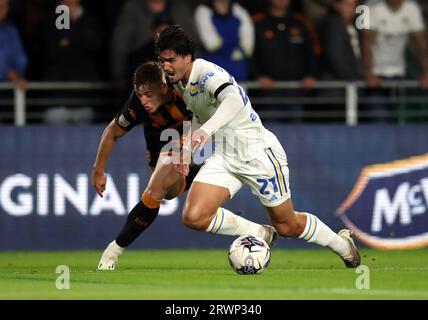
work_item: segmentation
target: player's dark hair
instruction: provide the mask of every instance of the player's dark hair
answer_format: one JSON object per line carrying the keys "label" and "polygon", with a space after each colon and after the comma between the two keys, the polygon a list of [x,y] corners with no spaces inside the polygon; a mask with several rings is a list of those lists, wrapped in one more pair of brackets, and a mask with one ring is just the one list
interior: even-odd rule
{"label": "player's dark hair", "polygon": [[159,84],[165,83],[164,73],[160,64],[153,61],[149,61],[139,66],[136,70],[134,74],[133,82],[136,89],[142,85]]}
{"label": "player's dark hair", "polygon": [[163,30],[159,35],[159,37],[156,42],[156,46],[158,54],[165,50],[169,50],[173,51],[180,56],[191,55],[192,62],[194,61],[196,46],[195,42],[188,33],[185,32],[183,28],[178,25],[172,25]]}

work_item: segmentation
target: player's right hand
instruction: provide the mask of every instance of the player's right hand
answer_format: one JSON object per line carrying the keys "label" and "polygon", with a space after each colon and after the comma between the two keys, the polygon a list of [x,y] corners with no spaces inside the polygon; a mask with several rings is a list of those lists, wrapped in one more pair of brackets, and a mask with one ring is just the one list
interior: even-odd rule
{"label": "player's right hand", "polygon": [[105,190],[106,185],[107,181],[107,176],[104,172],[93,170],[92,173],[92,184],[94,187],[97,193],[100,197],[103,197],[103,193]]}

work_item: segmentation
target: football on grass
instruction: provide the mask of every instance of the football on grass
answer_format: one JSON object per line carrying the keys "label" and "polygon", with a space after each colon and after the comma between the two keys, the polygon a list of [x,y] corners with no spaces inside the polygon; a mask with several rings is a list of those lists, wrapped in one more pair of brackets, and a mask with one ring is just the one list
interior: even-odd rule
{"label": "football on grass", "polygon": [[236,239],[231,245],[229,251],[229,262],[232,268],[239,274],[247,275],[252,274],[259,274],[265,271],[270,262],[271,256],[270,246],[261,238],[249,235],[247,236],[242,236]]}

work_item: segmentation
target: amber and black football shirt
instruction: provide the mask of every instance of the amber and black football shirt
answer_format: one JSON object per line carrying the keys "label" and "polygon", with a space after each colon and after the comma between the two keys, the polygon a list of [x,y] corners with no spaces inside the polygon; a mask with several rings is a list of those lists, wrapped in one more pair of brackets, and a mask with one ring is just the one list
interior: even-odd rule
{"label": "amber and black football shirt", "polygon": [[116,124],[128,132],[138,124],[143,124],[147,150],[147,158],[150,167],[155,168],[160,153],[163,146],[170,141],[160,141],[161,132],[166,129],[171,128],[178,130],[182,136],[183,130],[183,121],[191,121],[192,117],[192,113],[188,110],[180,94],[173,89],[174,97],[172,101],[159,107],[155,113],[150,113],[146,111],[135,92],[133,91],[124,105],[115,117]]}

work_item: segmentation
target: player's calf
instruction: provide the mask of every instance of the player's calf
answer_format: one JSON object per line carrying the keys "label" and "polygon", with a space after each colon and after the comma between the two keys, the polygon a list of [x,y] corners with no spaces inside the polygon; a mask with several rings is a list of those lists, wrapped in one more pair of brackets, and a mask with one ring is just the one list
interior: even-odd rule
{"label": "player's calf", "polygon": [[295,220],[279,223],[273,223],[274,226],[280,236],[291,238],[298,238],[302,233],[304,229],[304,225],[300,224],[297,220]]}
{"label": "player's calf", "polygon": [[160,205],[160,200],[152,197],[148,191],[145,191],[142,196],[141,201],[132,209],[127,218],[127,220],[122,230],[116,239],[118,245],[124,248],[128,247],[141,233],[151,225],[156,218],[158,214]]}
{"label": "player's calf", "polygon": [[293,206],[290,199],[277,206],[273,207],[265,207],[271,219],[273,225],[277,231],[280,236],[291,238],[297,238],[301,235],[305,228],[306,222],[306,215],[299,212],[294,211]]}
{"label": "player's calf", "polygon": [[266,225],[262,225],[255,223],[237,215],[230,211],[224,208],[218,208],[214,213],[210,213],[201,209],[199,211],[194,208],[191,209],[185,208],[183,216],[183,222],[186,226],[195,230],[208,232],[212,234],[217,234],[235,236],[252,235],[260,237],[270,244],[276,239],[277,232],[273,227]]}
{"label": "player's calf", "polygon": [[228,188],[221,187],[206,183],[196,181],[192,184],[184,207],[182,219],[183,223],[190,228],[215,234],[228,235],[235,236],[252,235],[260,237],[264,239],[269,243],[273,241],[277,232],[260,224],[255,223],[235,214],[227,209],[220,207],[224,202],[230,199],[230,193]]}
{"label": "player's calf", "polygon": [[182,219],[183,224],[188,227],[194,230],[200,231],[204,231],[207,229],[215,214],[215,211],[211,212],[205,208],[198,206],[194,206],[190,207],[186,202],[183,212]]}
{"label": "player's calf", "polygon": [[296,211],[292,210],[289,212],[287,212],[280,216],[275,215],[271,215],[272,223],[275,228],[280,236],[291,238],[297,238],[301,235],[305,228],[306,222],[306,215]]}
{"label": "player's calf", "polygon": [[290,199],[275,207],[268,207],[266,208],[271,218],[273,224],[280,235],[287,237],[299,238],[309,243],[313,243],[325,247],[329,248],[343,259],[347,265],[355,265],[359,264],[359,258],[357,250],[355,246],[348,235],[344,233],[339,235],[334,232],[316,216],[312,214],[303,212],[295,212]]}
{"label": "player's calf", "polygon": [[329,248],[334,252],[340,256],[345,263],[347,267],[357,267],[360,263],[360,257],[357,249],[351,237],[349,230],[343,230],[337,234],[334,232],[317,217],[309,213],[305,213],[307,218],[305,229],[299,237],[309,243],[314,243]]}
{"label": "player's calf", "polygon": [[140,236],[142,232],[150,226],[156,218],[158,214],[160,204],[160,200],[152,199],[148,192],[144,192],[142,196],[142,200],[131,210],[121,231],[115,240],[109,244],[103,253],[98,266],[98,270],[114,270],[118,259],[125,249],[127,247]]}

